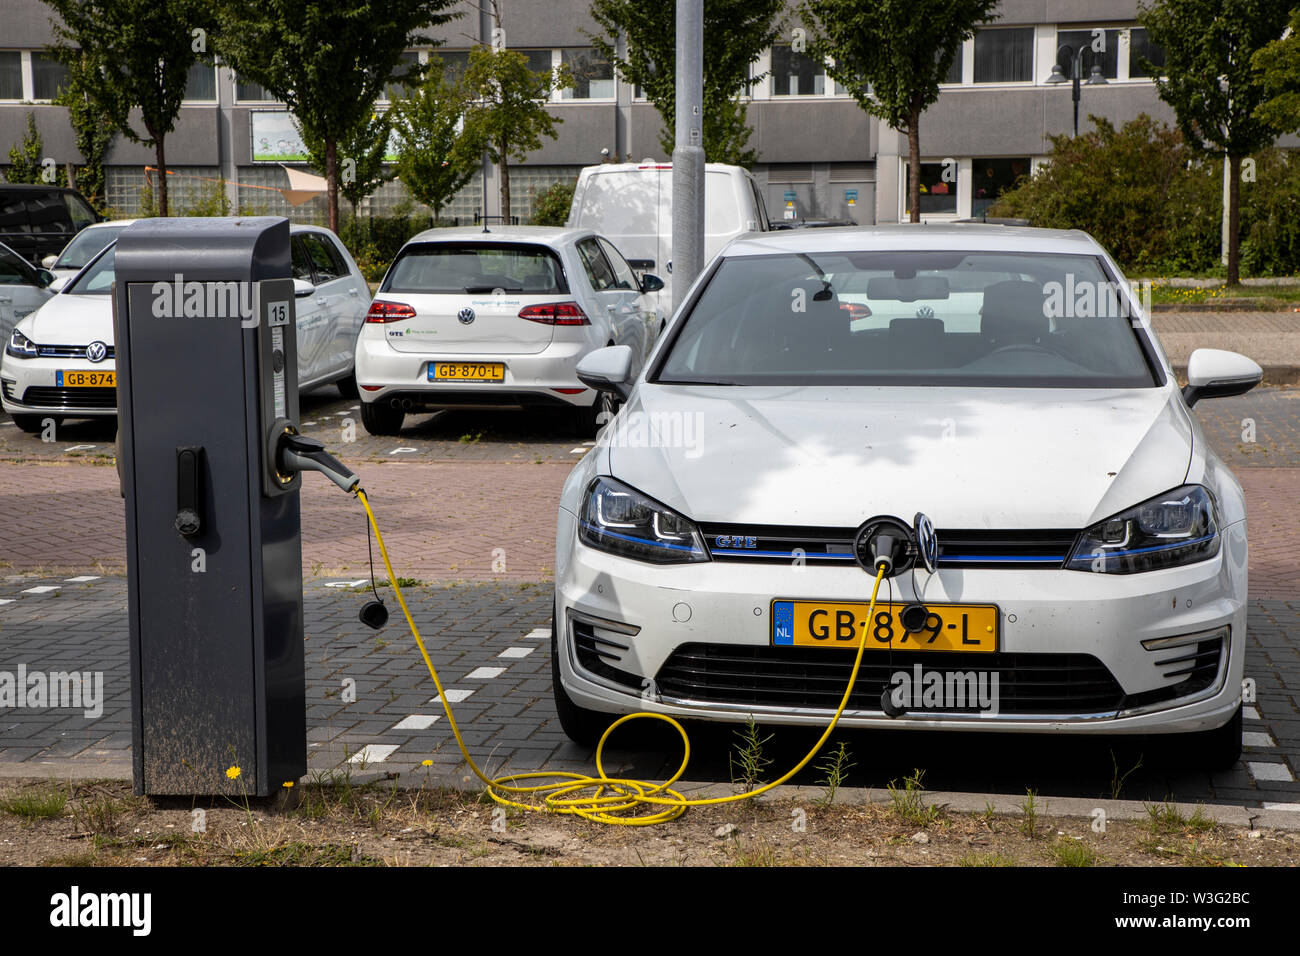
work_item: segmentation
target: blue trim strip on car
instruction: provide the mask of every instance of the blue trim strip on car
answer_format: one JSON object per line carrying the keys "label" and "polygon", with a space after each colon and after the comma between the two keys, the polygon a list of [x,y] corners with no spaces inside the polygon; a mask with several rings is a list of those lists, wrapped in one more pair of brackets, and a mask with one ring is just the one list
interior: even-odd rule
{"label": "blue trim strip on car", "polygon": [[[1138,549],[1132,549],[1120,551],[1111,551],[1103,550],[1102,554],[1107,557],[1113,557],[1171,550],[1190,546],[1212,540],[1218,536],[1217,532],[1197,539]],[[1076,558],[1097,558],[1096,552],[1085,552],[1076,555]]]}
{"label": "blue trim strip on car", "polygon": [[[953,555],[940,557],[939,564],[959,562],[978,562],[1011,564],[1020,563],[1062,563],[1066,556],[981,556]],[[713,548],[708,552],[712,555],[717,556],[796,558],[794,551],[741,550]],[[801,556],[806,560],[855,561],[853,554],[817,554],[809,553]]]}

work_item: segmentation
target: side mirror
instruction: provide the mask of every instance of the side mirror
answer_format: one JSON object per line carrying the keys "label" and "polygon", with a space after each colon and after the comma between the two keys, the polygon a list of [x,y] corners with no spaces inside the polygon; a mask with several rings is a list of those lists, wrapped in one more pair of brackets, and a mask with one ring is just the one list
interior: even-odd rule
{"label": "side mirror", "polygon": [[1228,397],[1247,393],[1262,381],[1262,368],[1251,359],[1237,353],[1218,349],[1198,349],[1192,352],[1188,362],[1188,383],[1181,393],[1189,408],[1202,398]]}
{"label": "side mirror", "polygon": [[293,280],[295,297],[303,297],[311,295],[315,291],[315,287],[311,283],[301,279],[296,278]]}
{"label": "side mirror", "polygon": [[598,391],[612,392],[625,402],[630,395],[631,387],[633,351],[629,346],[608,346],[591,352],[579,361],[576,368],[577,377],[584,384]]}
{"label": "side mirror", "polygon": [[62,276],[57,276],[51,281],[47,287],[51,292],[58,292],[66,285],[70,277],[66,275]]}
{"label": "side mirror", "polygon": [[49,288],[52,283],[56,281],[56,275],[47,268],[42,268],[37,270],[37,274],[40,279],[43,288]]}
{"label": "side mirror", "polygon": [[662,279],[655,275],[647,273],[641,277],[641,286],[640,291],[643,293],[652,293],[663,289],[665,284]]}
{"label": "side mirror", "polygon": [[57,255],[52,254],[44,257],[41,261],[41,266],[46,269],[52,269],[57,260]]}

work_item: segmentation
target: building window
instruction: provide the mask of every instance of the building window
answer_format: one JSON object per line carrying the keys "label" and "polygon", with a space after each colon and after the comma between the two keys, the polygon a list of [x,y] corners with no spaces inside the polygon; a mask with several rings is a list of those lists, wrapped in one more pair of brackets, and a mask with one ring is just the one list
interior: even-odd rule
{"label": "building window", "polygon": [[802,52],[796,52],[788,45],[776,45],[771,48],[771,96],[801,96],[824,95],[826,78],[824,64]]}
{"label": "building window", "polygon": [[33,100],[53,100],[68,85],[68,69],[53,58],[41,53],[31,53],[33,84]]}
{"label": "building window", "polygon": [[1129,78],[1147,78],[1154,75],[1144,69],[1142,65],[1143,58],[1158,69],[1163,67],[1165,63],[1165,58],[1163,50],[1150,41],[1145,28],[1132,28],[1130,32],[1129,71]]}
{"label": "building window", "polygon": [[445,81],[449,83],[457,83],[464,74],[468,66],[469,55],[468,51],[446,51],[440,50],[430,54],[429,60],[436,58],[442,61]]}
{"label": "building window", "polygon": [[971,215],[976,217],[983,216],[998,198],[1005,192],[1014,187],[1019,179],[1030,174],[1031,164],[1029,157],[978,159],[972,161],[971,191],[972,201]]}
{"label": "building window", "polygon": [[988,83],[1028,82],[1033,78],[1034,28],[977,29],[974,39],[974,83]]}
{"label": "building window", "polygon": [[240,101],[258,101],[275,102],[275,97],[257,83],[236,77],[236,99]]}
{"label": "building window", "polygon": [[[552,51],[548,49],[515,49],[514,52],[522,54],[526,57],[529,70],[536,73],[543,72],[548,73],[552,71],[553,66]],[[614,96],[611,82],[610,93],[601,95]],[[609,75],[612,80],[612,67]]]}
{"label": "building window", "polygon": [[[925,215],[956,215],[958,210],[957,201],[956,164],[950,163],[922,163],[920,181],[920,214]],[[910,215],[910,209],[907,205],[910,195],[911,173],[910,163],[905,163],[906,174],[904,200],[904,215]]]}
{"label": "building window", "polygon": [[[1067,78],[1072,77],[1072,59],[1075,51],[1082,47],[1086,48],[1081,57],[1081,79],[1087,79],[1093,65],[1099,66],[1106,79],[1116,79],[1118,75],[1118,59],[1119,29],[1107,29],[1103,30],[1105,48],[1104,52],[1093,52],[1094,35],[1092,30],[1080,30],[1058,31],[1056,41],[1058,49],[1056,61]],[[1068,45],[1069,50],[1060,48]]]}
{"label": "building window", "polygon": [[612,99],[616,96],[612,64],[603,58],[592,48],[579,48],[562,50],[562,64],[568,67],[576,85],[563,91],[563,99]]}
{"label": "building window", "polygon": [[197,101],[212,102],[217,100],[215,68],[211,64],[197,62],[191,65],[187,77],[187,86],[185,100],[190,101]]}
{"label": "building window", "polygon": [[21,59],[21,53],[17,51],[0,51],[0,100],[23,100],[23,89]]}
{"label": "building window", "polygon": [[[414,91],[414,87],[401,82],[390,82],[385,87],[385,91],[383,95],[384,100],[391,101],[409,97]],[[398,62],[393,71],[393,76],[400,76],[419,63],[419,54],[415,51],[406,51],[401,54]]]}

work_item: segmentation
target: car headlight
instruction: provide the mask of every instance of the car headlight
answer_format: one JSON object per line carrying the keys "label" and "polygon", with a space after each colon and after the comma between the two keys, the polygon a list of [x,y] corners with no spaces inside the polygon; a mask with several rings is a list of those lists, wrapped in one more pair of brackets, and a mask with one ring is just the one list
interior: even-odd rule
{"label": "car headlight", "polygon": [[708,561],[709,557],[700,532],[690,520],[654,500],[611,478],[599,477],[589,487],[579,520],[579,538],[588,546],[614,554],[660,564]]}
{"label": "car headlight", "polygon": [[5,353],[13,357],[23,359],[36,357],[38,353],[36,344],[15,327],[12,332],[10,339],[6,346]]}
{"label": "car headlight", "polygon": [[1217,554],[1220,546],[1216,504],[1209,490],[1199,485],[1184,485],[1109,518],[1086,530],[1080,535],[1066,564],[1067,569],[1113,573],[1132,573],[1179,566],[1206,560]]}

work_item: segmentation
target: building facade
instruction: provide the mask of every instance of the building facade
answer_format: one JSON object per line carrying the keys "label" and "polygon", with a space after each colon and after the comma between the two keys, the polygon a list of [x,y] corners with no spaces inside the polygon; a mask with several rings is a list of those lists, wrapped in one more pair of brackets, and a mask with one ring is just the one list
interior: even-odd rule
{"label": "building facade", "polygon": [[[1072,130],[1071,85],[1051,82],[1056,64],[1070,76],[1069,52],[1086,44],[1082,69],[1106,81],[1083,86],[1079,130],[1090,130],[1089,113],[1119,125],[1143,113],[1173,125],[1172,111],[1160,101],[1142,62],[1160,60],[1136,20],[1137,0],[1003,0],[999,20],[966,41],[938,101],[921,117],[922,213],[927,219],[979,217],[1018,176],[1030,171],[1050,151],[1050,137]],[[771,218],[843,219],[865,224],[906,220],[907,139],[867,114],[801,48],[807,31],[791,10],[780,42],[762,54],[754,69],[764,77],[752,91],[747,114],[759,160],[752,171],[762,186]],[[466,60],[469,47],[496,39],[527,54],[534,69],[566,64],[578,79],[576,88],[558,94],[548,108],[561,120],[557,137],[511,170],[512,214],[528,219],[534,189],[575,177],[580,167],[613,158],[666,160],[657,110],[596,56],[588,33],[596,31],[587,0],[499,0],[500,22],[495,22],[474,3],[460,3],[461,18],[432,32],[440,47],[408,53],[413,60],[439,55],[454,69]],[[188,97],[166,146],[172,192],[183,207],[225,187],[240,213],[280,213],[302,221],[323,219],[323,201],[292,207],[277,190],[289,184],[281,163],[294,164],[293,129],[282,107],[224,67],[201,65],[191,72]],[[43,52],[52,39],[49,8],[38,0],[0,0],[0,165],[23,136],[30,112],[43,138],[44,153],[60,166],[80,160],[64,108],[51,104],[63,73]],[[108,158],[108,204],[123,215],[138,213],[154,153],[119,136]],[[444,212],[444,216],[500,215],[497,171],[487,163]],[[376,216],[411,206],[400,183],[386,184],[365,205]]]}

